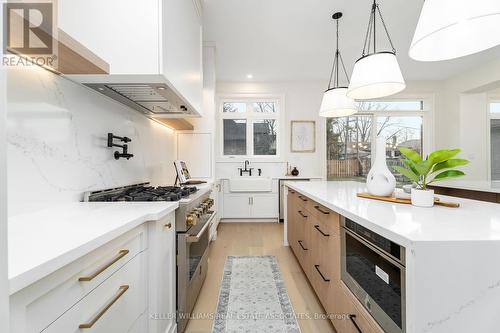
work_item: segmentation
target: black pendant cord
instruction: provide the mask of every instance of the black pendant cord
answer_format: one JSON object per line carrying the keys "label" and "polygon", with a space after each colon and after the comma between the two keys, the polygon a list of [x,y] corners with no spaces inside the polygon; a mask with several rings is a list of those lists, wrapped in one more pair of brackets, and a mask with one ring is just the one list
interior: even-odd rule
{"label": "black pendant cord", "polygon": [[393,43],[388,31],[386,24],[378,4],[377,5],[376,0],[374,0],[372,5],[368,28],[366,33],[362,56],[366,56],[370,52],[371,46],[371,37],[373,34],[373,53],[377,53],[376,36],[376,20],[377,12],[380,17],[381,22],[392,49],[392,53],[397,53]]}
{"label": "black pendant cord", "polygon": [[[342,15],[341,13],[336,13],[332,16],[336,21],[336,50],[333,64],[331,72],[329,81],[328,90],[339,87],[339,64],[341,64],[348,83],[349,83],[349,77],[339,49],[339,20]],[[332,85],[332,79],[333,81],[333,88]]]}

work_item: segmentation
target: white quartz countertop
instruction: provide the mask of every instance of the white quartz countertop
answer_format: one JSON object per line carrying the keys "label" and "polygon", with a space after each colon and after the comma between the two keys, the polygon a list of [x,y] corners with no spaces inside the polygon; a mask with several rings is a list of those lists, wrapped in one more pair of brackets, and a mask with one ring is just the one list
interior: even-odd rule
{"label": "white quartz countertop", "polygon": [[77,203],[58,206],[29,214],[19,215],[9,218],[8,233],[8,255],[10,294],[14,293],[59,269],[145,222],[159,220],[175,210],[180,205],[176,202],[125,202],[99,203]]}
{"label": "white quartz countertop", "polygon": [[437,187],[461,189],[476,191],[485,192],[500,193],[500,181],[468,181],[456,180],[458,181],[438,182],[431,185]]}
{"label": "white quartz countertop", "polygon": [[315,182],[288,182],[286,185],[302,194],[352,220],[404,246],[411,246],[413,242],[442,242],[465,241],[500,241],[500,205],[497,204],[437,195],[444,201],[457,202],[462,206],[458,208],[449,208],[438,206],[431,208],[421,208],[410,205],[392,203],[356,197],[357,192],[367,192],[365,183],[349,182],[337,182],[317,181]]}

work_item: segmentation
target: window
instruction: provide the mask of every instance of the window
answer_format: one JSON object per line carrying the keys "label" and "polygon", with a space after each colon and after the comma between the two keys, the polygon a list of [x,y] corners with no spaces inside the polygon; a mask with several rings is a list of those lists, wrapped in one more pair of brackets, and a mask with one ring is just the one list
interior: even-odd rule
{"label": "window", "polygon": [[500,101],[493,101],[490,104],[489,112],[490,111],[490,144],[491,175],[491,180],[496,181],[500,181]]}
{"label": "window", "polygon": [[243,99],[239,100],[223,100],[221,104],[222,148],[222,155],[225,157],[274,157],[278,156],[279,126],[280,118],[279,101],[274,99],[262,99],[254,98],[247,100]]}
{"label": "window", "polygon": [[399,183],[410,183],[409,179],[395,172],[392,167],[398,165],[402,165],[402,158],[399,147],[408,147],[422,154],[423,150],[424,117],[426,113],[423,100],[401,100],[397,101],[370,101],[358,103],[359,113],[350,117],[340,118],[328,118],[327,123],[327,171],[329,180],[355,180],[364,181],[370,169],[374,156],[376,136],[384,136],[387,140],[386,153],[387,163]]}

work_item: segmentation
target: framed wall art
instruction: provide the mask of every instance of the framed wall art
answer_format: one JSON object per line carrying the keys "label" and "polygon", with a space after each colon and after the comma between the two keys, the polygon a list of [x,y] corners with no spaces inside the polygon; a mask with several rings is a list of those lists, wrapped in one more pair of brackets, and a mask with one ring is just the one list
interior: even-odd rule
{"label": "framed wall art", "polygon": [[316,134],[315,121],[291,121],[291,152],[306,153],[311,153],[315,152],[316,146]]}

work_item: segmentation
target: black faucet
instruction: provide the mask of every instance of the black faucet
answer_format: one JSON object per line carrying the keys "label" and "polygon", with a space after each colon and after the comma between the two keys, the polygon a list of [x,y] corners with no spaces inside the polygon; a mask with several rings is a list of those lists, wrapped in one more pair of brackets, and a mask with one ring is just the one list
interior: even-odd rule
{"label": "black faucet", "polygon": [[240,171],[240,176],[243,176],[243,173],[248,173],[250,177],[251,175],[252,177],[252,172],[253,168],[248,168],[250,162],[247,160],[245,160],[244,165],[244,169],[240,168],[237,169]]}

